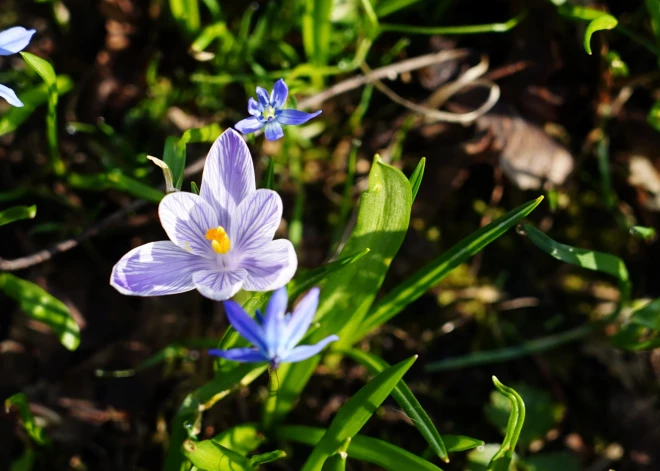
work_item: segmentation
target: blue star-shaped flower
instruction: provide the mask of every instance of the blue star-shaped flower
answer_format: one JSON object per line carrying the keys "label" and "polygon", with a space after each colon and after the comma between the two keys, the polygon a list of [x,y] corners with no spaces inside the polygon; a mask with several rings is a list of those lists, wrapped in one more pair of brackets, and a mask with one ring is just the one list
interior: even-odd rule
{"label": "blue star-shaped flower", "polygon": [[[5,56],[17,53],[23,50],[29,43],[36,30],[32,29],[29,30],[22,27],[16,26],[0,32],[0,56]],[[0,96],[12,105],[21,108],[23,104],[12,89],[4,85],[0,84]]]}
{"label": "blue star-shaped flower", "polygon": [[288,96],[288,87],[282,78],[275,83],[270,97],[266,90],[260,87],[256,88],[258,101],[251,97],[248,102],[248,111],[252,117],[241,120],[234,127],[239,131],[245,134],[249,134],[257,131],[265,127],[265,135],[268,140],[276,140],[284,136],[281,124],[290,125],[298,125],[306,122],[321,113],[321,110],[312,113],[308,113],[293,109],[283,109]]}
{"label": "blue star-shaped flower", "polygon": [[292,314],[286,314],[287,302],[287,295],[286,288],[282,287],[274,292],[267,306],[265,316],[257,312],[256,321],[245,312],[236,302],[230,301],[224,302],[227,317],[232,326],[247,340],[257,348],[236,348],[227,350],[211,349],[208,354],[239,362],[268,362],[274,370],[282,363],[302,361],[319,353],[326,345],[339,339],[337,335],[330,335],[314,345],[306,345],[296,346],[307,332],[316,312],[319,296],[319,288],[312,288],[297,305]]}

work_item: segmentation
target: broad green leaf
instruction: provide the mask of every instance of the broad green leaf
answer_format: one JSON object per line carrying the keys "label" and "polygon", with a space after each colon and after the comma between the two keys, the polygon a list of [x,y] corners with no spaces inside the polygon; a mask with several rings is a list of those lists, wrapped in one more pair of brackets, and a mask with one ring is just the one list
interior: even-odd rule
{"label": "broad green leaf", "polygon": [[157,203],[163,198],[164,193],[129,176],[125,175],[118,169],[107,172],[88,175],[84,175],[76,173],[70,173],[68,179],[69,184],[73,187],[92,191],[105,191],[110,189],[128,193],[136,197]]}
{"label": "broad green leaf", "polygon": [[634,311],[630,319],[631,323],[645,327],[660,333],[660,298],[656,298],[656,299],[648,303]]}
{"label": "broad green leaf", "polygon": [[[426,412],[405,382],[402,380],[396,386],[392,392],[392,396],[405,412],[420,432],[434,452],[444,461],[448,462],[447,452],[445,445],[438,431]],[[340,352],[347,355],[367,368],[371,373],[376,374],[380,373],[390,367],[388,363],[379,357],[375,355],[356,349],[345,349]]]}
{"label": "broad green leaf", "polygon": [[46,60],[27,52],[20,52],[27,64],[40,76],[47,86],[48,94],[48,110],[46,122],[47,126],[47,136],[51,159],[51,166],[57,175],[63,175],[66,170],[60,155],[58,140],[57,111],[57,106],[59,97],[58,80],[52,65]]}
{"label": "broad green leaf", "polygon": [[221,445],[245,456],[255,450],[265,442],[265,437],[256,424],[240,424],[224,431],[212,438],[213,441]]}
{"label": "broad green leaf", "polygon": [[[561,261],[588,269],[601,272],[606,273],[618,279],[621,293],[621,298],[619,304],[619,308],[628,301],[631,287],[628,272],[624,262],[620,258],[610,254],[584,249],[574,247],[556,242],[539,230],[528,224],[524,224],[523,227],[524,232],[535,245],[553,257]],[[614,314],[619,314],[617,310]]]}
{"label": "broad green leaf", "polygon": [[480,251],[489,244],[498,238],[534,210],[544,198],[542,196],[513,210],[473,233],[433,260],[386,295],[370,310],[363,322],[352,337],[353,342],[358,340],[375,328],[385,323],[439,282],[455,268]]}
{"label": "broad green leaf", "polygon": [[614,17],[608,14],[603,14],[600,16],[590,21],[585,31],[584,38],[584,47],[586,52],[590,55],[592,54],[591,45],[591,38],[594,33],[598,31],[607,30],[611,30],[615,28],[618,24],[618,20]]}
{"label": "broad green leaf", "polygon": [[0,290],[19,303],[20,309],[30,317],[49,326],[58,337],[63,346],[69,350],[76,350],[80,342],[80,331],[69,310],[64,304],[37,285],[8,273],[0,273]]}
{"label": "broad green leaf", "polygon": [[419,188],[421,184],[425,168],[426,157],[423,157],[419,162],[409,179],[411,185],[412,195],[412,200],[414,201],[418,192]]}
{"label": "broad green leaf", "polygon": [[[16,130],[32,113],[36,108],[49,100],[49,91],[48,86],[44,83],[27,90],[19,93],[19,97],[24,104],[24,107],[12,107],[4,114],[0,118],[0,137]],[[67,93],[73,88],[73,82],[70,77],[63,75],[57,76],[57,89],[60,95]]]}
{"label": "broad green leaf", "polygon": [[353,438],[391,392],[417,358],[416,355],[387,369],[375,377],[354,395],[340,408],[325,434],[318,444],[314,447],[313,451],[304,465],[301,471],[320,471],[327,458],[337,451],[344,441],[348,438]]}
{"label": "broad green leaf", "polygon": [[330,37],[332,30],[331,16],[332,10],[333,0],[305,0],[305,9],[302,20],[303,29],[302,29],[304,49],[310,62],[315,65],[320,66],[327,65],[331,41]]}
{"label": "broad green leaf", "polygon": [[209,471],[252,471],[253,469],[248,459],[242,455],[234,451],[220,445],[212,440],[196,441],[188,439],[183,442],[183,454],[193,465],[202,470]]}
{"label": "broad green leaf", "polygon": [[449,452],[457,452],[464,451],[479,447],[484,445],[484,441],[470,437],[461,435],[455,435],[445,434],[443,436],[443,440],[446,447]]}
{"label": "broad green leaf", "polygon": [[185,169],[186,159],[186,144],[181,140],[175,137],[171,136],[166,139],[163,156],[163,160],[171,171],[173,180],[173,186],[178,190],[180,190],[183,182],[183,173]]}
{"label": "broad green leaf", "polygon": [[324,464],[321,471],[346,471],[346,462],[348,455],[345,451],[338,451],[329,457]]}
{"label": "broad green leaf", "polygon": [[50,440],[46,435],[43,429],[37,424],[33,415],[30,410],[27,396],[23,393],[18,393],[5,400],[5,412],[9,413],[12,408],[16,409],[23,423],[23,427],[30,438],[36,445],[46,445],[50,444]]}
{"label": "broad green leaf", "polygon": [[[534,440],[541,439],[564,418],[565,408],[560,404],[552,400],[552,396],[546,391],[535,389],[523,383],[515,385],[515,390],[523,400],[526,412],[526,420],[518,441],[524,449]],[[506,430],[512,408],[510,400],[497,391],[492,391],[491,396],[491,403],[485,407],[486,418],[504,434]]]}
{"label": "broad green leaf", "polygon": [[[401,471],[405,470],[424,471],[442,471],[439,467],[401,448],[382,440],[364,436],[357,435],[352,438],[347,450],[349,458],[374,464],[388,471]],[[326,429],[312,427],[287,425],[275,427],[272,436],[282,440],[289,440],[312,446],[317,445],[326,433]]]}
{"label": "broad green leaf", "polygon": [[[337,347],[350,345],[351,332],[356,329],[372,304],[386,274],[392,259],[397,254],[409,224],[412,196],[409,180],[397,169],[385,163],[376,155],[369,177],[369,188],[361,197],[356,225],[349,239],[341,252],[343,256],[360,253],[367,249],[371,250],[367,255],[342,269],[329,274],[322,292],[316,319],[321,325],[307,340],[312,344],[331,334],[336,333],[341,337]],[[280,388],[277,397],[265,404],[264,424],[268,427],[273,423],[281,420],[289,411],[310,377],[319,361],[319,355],[303,362],[282,365],[279,370]]]}
{"label": "broad green leaf", "polygon": [[200,20],[198,0],[169,0],[170,11],[174,19],[185,32],[191,35],[197,33],[200,28]]}
{"label": "broad green leaf", "polygon": [[31,206],[17,206],[0,211],[0,226],[11,223],[17,221],[27,219],[33,219],[36,215],[37,210],[36,205]]}
{"label": "broad green leaf", "polygon": [[510,466],[514,456],[517,443],[525,421],[525,404],[519,394],[511,388],[504,385],[493,375],[492,379],[495,386],[500,392],[508,398],[511,404],[511,412],[509,416],[505,437],[500,447],[490,460],[487,471],[509,471]]}
{"label": "broad green leaf", "polygon": [[644,240],[651,241],[656,238],[656,229],[649,227],[638,226],[634,226],[630,228],[630,234],[636,237],[640,238]]}
{"label": "broad green leaf", "polygon": [[564,471],[580,471],[581,469],[580,462],[576,455],[568,451],[559,451],[555,452],[543,452],[534,454],[524,459],[525,471],[555,471],[559,470]]}

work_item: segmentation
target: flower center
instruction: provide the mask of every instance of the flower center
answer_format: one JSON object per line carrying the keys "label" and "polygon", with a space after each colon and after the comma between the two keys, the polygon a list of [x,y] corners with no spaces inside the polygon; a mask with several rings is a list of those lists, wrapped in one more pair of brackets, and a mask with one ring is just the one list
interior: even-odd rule
{"label": "flower center", "polygon": [[221,225],[216,228],[212,228],[207,230],[205,237],[206,239],[211,241],[211,245],[214,251],[219,254],[226,254],[230,250],[231,246],[230,240],[225,230]]}
{"label": "flower center", "polygon": [[275,108],[271,106],[266,106],[263,111],[262,113],[262,117],[268,121],[272,121],[275,117]]}

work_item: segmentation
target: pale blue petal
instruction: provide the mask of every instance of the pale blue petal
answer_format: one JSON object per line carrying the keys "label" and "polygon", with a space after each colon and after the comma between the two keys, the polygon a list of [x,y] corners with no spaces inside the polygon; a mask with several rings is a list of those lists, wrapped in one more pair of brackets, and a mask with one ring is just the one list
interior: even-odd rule
{"label": "pale blue petal", "polygon": [[289,321],[286,335],[287,339],[286,348],[290,350],[294,348],[302,339],[308,330],[311,323],[314,318],[318,306],[320,289],[314,286],[296,306]]}
{"label": "pale blue petal", "polygon": [[4,98],[10,104],[17,107],[25,106],[20,99],[16,95],[14,91],[8,87],[0,84],[0,97]]}
{"label": "pale blue petal", "polygon": [[240,305],[233,301],[226,301],[224,304],[226,316],[228,320],[235,330],[264,354],[268,351],[268,347],[265,341],[265,336],[263,328],[251,317],[246,313]]}
{"label": "pale blue petal", "polygon": [[285,239],[279,239],[267,243],[263,248],[261,252],[254,252],[243,256],[241,266],[247,270],[248,276],[244,283],[244,289],[251,291],[270,291],[286,285],[293,277],[296,271],[297,265],[297,258],[295,250],[291,242]]}
{"label": "pale blue petal", "polygon": [[219,218],[219,224],[229,232],[229,224],[230,218],[236,208],[246,196],[255,191],[255,178],[253,162],[248,147],[239,133],[232,129],[227,129],[214,143],[206,159],[200,192],[200,196],[212,205]]}
{"label": "pale blue petal", "polygon": [[309,358],[317,354],[327,345],[332,342],[339,340],[338,335],[331,335],[314,345],[305,345],[299,346],[291,350],[285,357],[280,360],[282,363],[289,362],[298,362]]}
{"label": "pale blue petal", "polygon": [[272,141],[280,139],[285,135],[281,126],[278,122],[268,122],[265,127],[265,135],[268,140]]}
{"label": "pale blue petal", "polygon": [[235,129],[244,134],[248,134],[253,133],[263,128],[266,123],[267,122],[263,121],[256,117],[250,117],[240,121],[234,125]]}
{"label": "pale blue petal", "polygon": [[281,346],[286,345],[286,325],[285,316],[288,300],[286,288],[282,287],[274,292],[270,299],[266,309],[263,326],[269,356],[273,357],[279,354]]}
{"label": "pale blue petal", "polygon": [[238,269],[231,271],[218,271],[217,268],[208,270],[198,271],[193,274],[193,282],[196,288],[203,296],[216,301],[224,301],[232,297],[240,290],[247,275],[246,271],[242,269]]}
{"label": "pale blue petal", "polygon": [[272,240],[280,224],[282,216],[282,200],[276,192],[266,189],[258,189],[244,199],[233,214],[231,227],[228,231],[233,251],[243,254],[256,252],[263,253],[263,245]]}
{"label": "pale blue petal", "polygon": [[263,110],[264,109],[263,105],[259,104],[254,98],[250,97],[248,101],[248,111],[250,115],[255,116],[259,116]]}
{"label": "pale blue petal", "polygon": [[264,89],[260,87],[256,87],[256,91],[258,100],[261,105],[265,107],[270,105],[270,100],[268,92]]}
{"label": "pale blue petal", "polygon": [[276,119],[279,123],[287,125],[298,125],[302,124],[319,115],[323,111],[321,110],[317,111],[313,113],[308,113],[301,111],[293,109],[285,109],[279,111],[276,115]]}
{"label": "pale blue petal", "polygon": [[13,27],[1,32],[0,33],[0,56],[4,56],[20,52],[28,45],[32,37],[37,32],[33,29],[28,30],[22,27]]}
{"label": "pale blue petal", "polygon": [[265,357],[260,351],[250,348],[235,348],[227,350],[213,349],[208,351],[208,355],[217,356],[229,360],[240,362],[262,362],[269,361],[269,358]]}
{"label": "pale blue petal", "polygon": [[171,241],[181,248],[193,254],[215,260],[216,255],[209,240],[204,237],[209,229],[217,228],[220,224],[219,219],[212,206],[201,197],[192,193],[181,192],[167,194],[161,201],[159,207],[159,215],[161,223]]}
{"label": "pale blue petal", "polygon": [[272,106],[277,109],[281,109],[285,105],[288,95],[288,88],[286,84],[283,79],[279,79],[279,80],[275,82],[273,90],[270,99]]}
{"label": "pale blue petal", "polygon": [[122,294],[138,296],[156,296],[180,293],[189,291],[195,288],[193,281],[193,272],[209,269],[209,261],[191,254],[183,250],[170,241],[158,241],[135,248],[122,257],[113,268],[110,280],[110,284]]}

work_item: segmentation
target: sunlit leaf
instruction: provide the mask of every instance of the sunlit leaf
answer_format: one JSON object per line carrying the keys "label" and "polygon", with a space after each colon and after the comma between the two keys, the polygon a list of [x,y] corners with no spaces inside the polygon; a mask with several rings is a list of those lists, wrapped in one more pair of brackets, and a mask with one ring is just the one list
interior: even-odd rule
{"label": "sunlit leaf", "polygon": [[511,404],[511,409],[504,439],[500,447],[491,458],[487,468],[488,471],[509,471],[510,466],[515,454],[515,449],[522,429],[525,422],[525,403],[517,392],[511,388],[504,385],[493,375],[492,379],[498,391],[507,397]]}
{"label": "sunlit leaf", "polygon": [[170,11],[174,19],[187,34],[194,34],[198,32],[200,28],[200,20],[198,0],[169,0]]}
{"label": "sunlit leaf", "polygon": [[0,226],[11,223],[17,221],[27,219],[33,219],[36,215],[37,210],[36,205],[31,206],[17,206],[1,211],[0,212]]}
{"label": "sunlit leaf", "polygon": [[110,189],[128,193],[136,197],[157,203],[163,198],[164,193],[129,176],[125,175],[119,170],[113,170],[109,172],[86,175],[75,173],[70,173],[68,177],[68,182],[72,187],[93,191],[105,191]]}
{"label": "sunlit leaf", "polygon": [[23,423],[23,427],[30,438],[36,445],[48,445],[51,441],[46,435],[44,431],[37,423],[30,409],[27,397],[24,393],[18,393],[6,399],[4,404],[6,413],[9,413],[12,409],[16,409]]}
{"label": "sunlit leaf", "polygon": [[64,304],[37,285],[8,273],[0,273],[0,290],[19,303],[20,309],[30,317],[49,326],[58,337],[63,346],[70,350],[76,350],[80,342],[80,331],[69,310]]}
{"label": "sunlit leaf", "polygon": [[411,185],[412,193],[412,200],[414,201],[417,195],[419,188],[421,184],[425,168],[426,159],[424,156],[419,162],[409,179]]}
{"label": "sunlit leaf", "polygon": [[185,456],[193,465],[202,470],[207,471],[254,471],[249,459],[234,451],[220,445],[212,440],[196,441],[188,439],[183,442],[183,452]]}
{"label": "sunlit leaf", "polygon": [[618,20],[614,17],[608,14],[602,14],[602,15],[590,21],[585,31],[584,38],[584,47],[586,52],[590,55],[592,54],[591,45],[591,38],[594,33],[598,31],[614,29],[618,24]]}
{"label": "sunlit leaf", "polygon": [[265,437],[256,424],[241,424],[225,430],[211,439],[221,445],[245,456],[255,450],[265,442]]}

